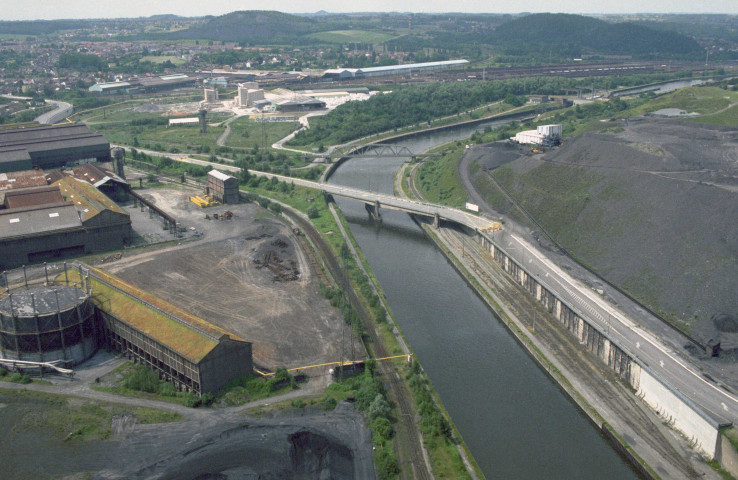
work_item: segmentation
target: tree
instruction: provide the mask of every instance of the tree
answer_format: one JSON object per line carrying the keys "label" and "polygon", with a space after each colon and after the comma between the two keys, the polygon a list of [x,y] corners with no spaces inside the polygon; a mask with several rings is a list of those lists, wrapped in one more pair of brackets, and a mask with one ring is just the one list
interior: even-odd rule
{"label": "tree", "polygon": [[387,418],[390,412],[390,407],[383,395],[380,393],[378,393],[370,405],[368,409],[368,414],[370,422],[378,418],[384,417]]}

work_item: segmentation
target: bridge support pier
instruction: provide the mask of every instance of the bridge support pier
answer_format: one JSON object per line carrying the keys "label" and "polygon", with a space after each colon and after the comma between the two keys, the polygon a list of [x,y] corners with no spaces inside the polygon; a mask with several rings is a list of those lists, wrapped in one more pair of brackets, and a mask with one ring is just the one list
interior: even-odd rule
{"label": "bridge support pier", "polygon": [[379,209],[381,205],[377,199],[373,204],[365,203],[365,208],[369,215],[372,219],[378,222],[382,222],[381,214]]}
{"label": "bridge support pier", "polygon": [[439,214],[435,213],[433,219],[433,226],[437,229],[441,228],[440,227],[440,218]]}

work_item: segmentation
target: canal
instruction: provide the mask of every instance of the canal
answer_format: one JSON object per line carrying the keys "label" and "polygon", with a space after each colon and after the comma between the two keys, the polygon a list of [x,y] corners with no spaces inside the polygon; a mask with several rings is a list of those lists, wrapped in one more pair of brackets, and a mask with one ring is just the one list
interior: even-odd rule
{"label": "canal", "polygon": [[[381,226],[369,220],[363,203],[337,198],[337,203],[349,221],[350,228],[384,290],[399,325],[450,414],[455,424],[487,479],[633,479],[638,478],[628,465],[530,357],[407,214],[384,210]],[[346,161],[331,177],[330,183],[392,194],[395,174],[404,160],[393,158],[357,158]],[[473,130],[466,128],[425,135],[400,142],[414,151],[421,151],[434,145],[469,136]],[[474,128],[484,130],[484,124]]]}

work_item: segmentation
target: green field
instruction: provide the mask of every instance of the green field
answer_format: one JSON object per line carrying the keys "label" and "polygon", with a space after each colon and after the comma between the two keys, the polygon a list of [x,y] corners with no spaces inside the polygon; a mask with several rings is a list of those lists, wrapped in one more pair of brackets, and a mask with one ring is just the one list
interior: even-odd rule
{"label": "green field", "polygon": [[696,86],[682,89],[670,94],[659,97],[628,111],[629,116],[648,113],[667,108],[678,108],[684,110],[689,113],[696,112],[705,115],[714,113],[729,107],[732,104],[738,102],[738,92],[732,92],[716,87],[702,87]]}
{"label": "green field", "polygon": [[308,38],[313,38],[323,42],[334,43],[368,43],[373,44],[382,43],[395,38],[395,35],[383,32],[379,32],[360,30],[336,30],[332,31],[321,32],[309,35]]}
{"label": "green field", "polygon": [[226,142],[226,146],[230,147],[251,149],[255,146],[262,148],[268,148],[275,142],[293,132],[297,126],[297,122],[258,122],[247,117],[242,117],[231,122],[230,126],[232,131]]}

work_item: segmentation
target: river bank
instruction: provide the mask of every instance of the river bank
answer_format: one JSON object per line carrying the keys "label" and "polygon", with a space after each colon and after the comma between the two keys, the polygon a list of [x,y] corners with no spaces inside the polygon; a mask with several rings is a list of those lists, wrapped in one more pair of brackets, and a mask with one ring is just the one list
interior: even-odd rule
{"label": "river bank", "polygon": [[[665,425],[660,417],[634,395],[631,389],[592,355],[579,346],[576,340],[564,330],[551,314],[532,301],[528,292],[512,281],[484,249],[461,232],[445,228],[435,229],[426,224],[419,223],[426,234],[446,256],[451,264],[515,337],[518,342],[616,450],[633,468],[641,478],[720,478],[691,447],[689,443]],[[396,194],[406,195],[403,189],[404,167],[398,173],[395,183]],[[407,184],[415,197],[420,195],[413,183],[415,168]]]}

